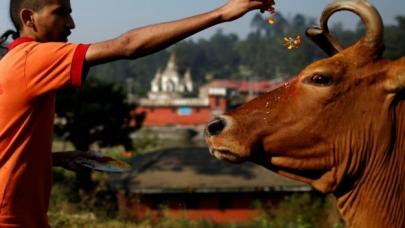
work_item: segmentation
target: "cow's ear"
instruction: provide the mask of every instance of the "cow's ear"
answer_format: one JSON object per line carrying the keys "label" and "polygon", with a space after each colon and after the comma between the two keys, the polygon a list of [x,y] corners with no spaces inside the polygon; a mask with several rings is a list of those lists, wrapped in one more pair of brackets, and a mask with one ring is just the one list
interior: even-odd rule
{"label": "cow's ear", "polygon": [[399,60],[393,62],[388,73],[388,79],[386,85],[386,89],[391,93],[397,93],[405,90],[405,57],[404,57]]}

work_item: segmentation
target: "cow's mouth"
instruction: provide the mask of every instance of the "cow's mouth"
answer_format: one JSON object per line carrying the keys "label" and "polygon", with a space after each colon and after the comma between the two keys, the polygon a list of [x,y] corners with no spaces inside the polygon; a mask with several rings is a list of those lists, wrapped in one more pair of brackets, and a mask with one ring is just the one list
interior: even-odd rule
{"label": "cow's mouth", "polygon": [[238,154],[231,151],[227,149],[220,148],[211,148],[210,146],[209,150],[211,155],[218,159],[218,160],[222,160],[234,163],[240,163],[246,160],[239,156]]}

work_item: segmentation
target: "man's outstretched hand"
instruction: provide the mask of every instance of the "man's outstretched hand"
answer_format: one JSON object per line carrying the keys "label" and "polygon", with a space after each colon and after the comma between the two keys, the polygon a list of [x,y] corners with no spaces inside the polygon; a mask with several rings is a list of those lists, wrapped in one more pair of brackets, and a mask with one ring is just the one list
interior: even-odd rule
{"label": "man's outstretched hand", "polygon": [[258,9],[262,12],[267,11],[272,11],[272,7],[274,4],[274,0],[229,0],[229,2],[222,7],[220,9],[223,21],[231,21],[237,19],[242,16],[248,12],[252,10]]}

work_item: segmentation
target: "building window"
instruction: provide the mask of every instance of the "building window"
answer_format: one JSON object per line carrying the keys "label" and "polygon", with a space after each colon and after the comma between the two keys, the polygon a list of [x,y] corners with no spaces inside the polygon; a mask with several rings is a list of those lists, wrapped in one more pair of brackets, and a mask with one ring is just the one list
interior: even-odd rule
{"label": "building window", "polygon": [[178,115],[185,116],[191,115],[192,113],[192,108],[188,107],[179,107],[177,110]]}

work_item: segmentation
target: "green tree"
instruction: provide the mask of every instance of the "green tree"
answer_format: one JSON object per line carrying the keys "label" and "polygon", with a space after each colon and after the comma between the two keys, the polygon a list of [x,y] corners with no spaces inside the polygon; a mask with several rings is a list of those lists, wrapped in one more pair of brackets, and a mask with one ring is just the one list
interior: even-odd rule
{"label": "green tree", "polygon": [[385,42],[386,50],[385,55],[387,58],[396,59],[401,57],[405,55],[405,42],[404,44],[403,39],[405,36],[405,16],[400,16],[396,17],[397,24],[395,25],[389,26],[385,28]]}
{"label": "green tree", "polygon": [[[126,96],[123,89],[113,84],[104,82],[97,80],[88,80],[85,84],[84,88],[77,91],[73,88],[69,88],[59,91],[56,102],[56,113],[59,119],[64,121],[58,121],[55,127],[55,134],[65,140],[70,141],[78,151],[88,151],[90,146],[95,143],[103,147],[110,146],[123,145],[126,150],[132,150],[132,142],[129,135],[132,131],[139,129],[140,125],[134,126],[130,126],[131,112],[135,107],[125,102]],[[79,189],[83,189],[86,193],[91,193],[97,185],[92,179],[90,172],[76,174],[76,186],[73,186],[72,193],[77,195],[76,199],[80,199]],[[141,124],[141,121],[136,122]]]}
{"label": "green tree", "polygon": [[[209,56],[207,56],[207,52],[203,50],[202,45],[190,39],[179,43],[173,47],[172,51],[176,54],[180,73],[184,73],[186,70],[190,70],[192,75],[193,81],[199,84],[203,83],[205,80],[205,75],[207,71],[207,67],[210,63]],[[198,42],[207,42],[202,39]]]}
{"label": "green tree", "polygon": [[254,28],[254,32],[253,32],[256,36],[261,37],[264,32],[265,34],[268,27],[268,24],[266,20],[263,18],[261,14],[258,13],[254,15],[251,21],[250,25]]}
{"label": "green tree", "polygon": [[207,74],[211,74],[217,78],[233,77],[237,74],[240,61],[239,53],[237,52],[236,47],[239,40],[237,35],[233,34],[224,34],[222,30],[218,30],[209,40],[201,39],[197,42],[191,41],[182,42],[174,46],[172,50],[176,53],[180,70],[183,71],[190,67],[194,82],[198,84],[205,82],[205,77]]}
{"label": "green tree", "polygon": [[134,84],[133,86],[137,94],[145,95],[149,89],[150,82],[155,73],[158,68],[162,68],[166,63],[169,56],[169,50],[164,50],[157,53],[135,60],[121,60],[97,66],[92,68],[90,72],[92,76],[98,79],[106,82],[115,83],[125,86],[128,78],[133,79]]}
{"label": "green tree", "polygon": [[103,82],[96,80],[88,80],[85,85],[84,88],[78,91],[73,91],[74,89],[70,88],[62,90],[58,93],[56,107],[56,113],[59,118],[65,120],[56,125],[56,135],[70,141],[78,150],[87,151],[92,143],[96,143],[103,147],[110,146],[122,145],[128,150],[132,150],[132,143],[129,134],[137,128],[128,124],[131,118],[130,113],[136,107],[125,102],[126,96],[122,88],[112,84]]}

